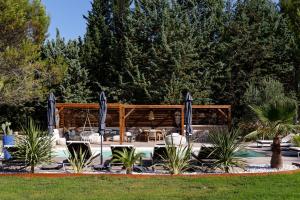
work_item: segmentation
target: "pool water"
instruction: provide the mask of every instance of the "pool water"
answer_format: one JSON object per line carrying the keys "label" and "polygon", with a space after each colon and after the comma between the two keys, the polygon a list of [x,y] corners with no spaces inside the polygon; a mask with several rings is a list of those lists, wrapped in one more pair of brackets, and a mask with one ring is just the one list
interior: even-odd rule
{"label": "pool water", "polygon": [[[66,150],[58,149],[57,151],[57,149],[53,151],[53,156],[57,157],[66,158],[68,157],[68,151]],[[101,152],[103,152],[103,155],[104,159],[111,158],[112,154],[110,149],[105,149]],[[141,151],[137,150],[136,151],[137,153],[141,152],[144,153],[144,158],[150,158],[151,156],[152,151],[146,150]],[[93,155],[100,154],[100,150],[98,149],[92,149],[92,153],[95,154]]]}
{"label": "pool water", "polygon": [[246,158],[251,157],[266,157],[266,155],[264,153],[255,151],[253,150],[246,149],[238,151],[234,154],[236,155],[234,156]]}
{"label": "pool water", "polygon": [[[235,154],[236,157],[248,158],[249,157],[266,157],[266,155],[264,153],[255,151],[253,150],[245,149],[243,150],[237,151]],[[68,152],[67,150],[59,149],[55,149],[54,152],[53,156],[58,157],[67,158],[68,156]],[[144,149],[137,149],[136,152],[139,152],[144,153],[144,158],[151,158],[151,154],[154,152],[152,150]],[[103,149],[103,155],[104,159],[111,158],[112,154],[110,149]],[[92,149],[92,153],[95,154],[95,155],[100,153],[100,149]]]}

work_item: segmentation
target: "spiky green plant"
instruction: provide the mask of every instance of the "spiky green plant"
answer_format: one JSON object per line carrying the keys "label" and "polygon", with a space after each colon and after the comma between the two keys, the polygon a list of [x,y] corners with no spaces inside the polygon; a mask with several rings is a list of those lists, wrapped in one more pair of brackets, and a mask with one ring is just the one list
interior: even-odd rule
{"label": "spiky green plant", "polygon": [[190,168],[191,155],[192,151],[192,146],[190,145],[185,146],[181,144],[177,146],[173,145],[167,145],[166,148],[166,155],[163,155],[161,156],[163,160],[163,164],[162,164],[170,173],[171,174],[175,175],[180,174],[184,172]]}
{"label": "spiky green plant", "polygon": [[294,135],[292,139],[292,143],[297,147],[300,147],[300,135]]}
{"label": "spiky green plant", "polygon": [[126,148],[122,151],[116,150],[116,154],[114,155],[114,159],[112,159],[112,162],[118,162],[122,163],[124,167],[126,170],[126,174],[130,174],[132,173],[134,164],[141,159],[144,155],[144,153],[135,153],[135,148],[134,148],[128,151]]}
{"label": "spiky green plant", "polygon": [[81,147],[80,146],[79,151],[72,149],[73,152],[70,152],[68,149],[68,161],[70,164],[75,173],[81,173],[84,169],[85,167],[89,166],[92,162],[99,154],[98,155],[94,155],[88,158],[87,157],[87,151],[82,151]]}
{"label": "spiky green plant", "polygon": [[216,160],[214,163],[214,166],[221,169],[226,173],[229,173],[230,168],[236,167],[243,168],[245,163],[242,159],[235,156],[236,152],[243,147],[240,141],[238,140],[239,132],[238,130],[233,130],[229,132],[227,129],[214,129],[209,135],[209,139],[213,146],[213,150],[209,156],[209,157],[213,155]]}
{"label": "spiky green plant", "polygon": [[280,142],[280,137],[286,135],[292,131],[299,130],[299,125],[294,125],[294,118],[297,114],[297,105],[295,101],[291,99],[287,98],[282,98],[263,106],[249,106],[255,113],[259,119],[261,124],[257,130],[247,135],[247,137],[251,137],[259,135],[272,137],[273,139],[272,149],[271,168],[282,168],[283,164],[281,153]]}
{"label": "spiky green plant", "polygon": [[17,159],[24,160],[27,165],[31,167],[30,168],[31,173],[34,173],[35,166],[42,163],[51,161],[52,156],[51,158],[52,139],[45,132],[41,131],[40,127],[31,119],[29,119],[27,123],[26,127],[22,127],[22,131],[24,134],[24,136],[19,138],[19,140],[16,145],[16,149],[18,150],[11,155]]}

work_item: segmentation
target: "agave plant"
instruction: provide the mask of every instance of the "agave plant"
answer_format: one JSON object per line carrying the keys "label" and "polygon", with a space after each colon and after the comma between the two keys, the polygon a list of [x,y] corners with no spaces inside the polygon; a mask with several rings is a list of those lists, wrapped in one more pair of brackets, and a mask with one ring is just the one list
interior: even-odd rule
{"label": "agave plant", "polygon": [[247,137],[251,137],[260,135],[272,137],[273,139],[272,147],[271,168],[282,168],[283,164],[281,153],[280,141],[280,137],[286,135],[290,132],[299,129],[299,125],[294,125],[294,118],[297,114],[297,105],[295,101],[291,99],[287,98],[282,98],[284,99],[279,99],[268,104],[260,107],[256,106],[249,106],[256,114],[259,119],[261,124],[259,128],[255,131],[247,135]]}
{"label": "agave plant", "polygon": [[125,149],[122,151],[116,151],[115,158],[111,160],[113,161],[111,162],[118,162],[122,163],[124,167],[126,170],[126,174],[130,174],[132,173],[134,164],[141,159],[144,155],[144,153],[135,153],[135,148],[134,148],[130,150]]}
{"label": "agave plant", "polygon": [[221,169],[226,173],[229,173],[230,168],[236,167],[243,168],[245,163],[242,159],[235,156],[235,153],[239,150],[243,148],[243,147],[240,141],[238,140],[239,132],[238,130],[233,130],[229,132],[227,129],[216,129],[209,134],[209,139],[211,142],[213,146],[213,150],[209,156],[210,158],[213,154],[213,158],[217,160],[214,162],[214,166]]}
{"label": "agave plant", "polygon": [[176,146],[174,145],[167,145],[166,148],[166,155],[164,156],[162,156],[163,162],[163,167],[165,167],[170,173],[171,174],[175,175],[180,174],[184,172],[190,168],[191,155],[192,151],[192,146],[190,145],[185,146],[183,145]]}
{"label": "agave plant", "polygon": [[27,125],[27,126],[22,128],[22,132],[24,133],[24,137],[21,137],[16,145],[16,147],[17,151],[12,154],[15,158],[22,160],[24,160],[27,165],[31,167],[30,168],[31,173],[34,173],[35,166],[42,163],[51,161],[51,152],[52,144],[51,146],[52,141],[51,137],[50,137],[40,129],[40,127],[31,119],[29,119]]}
{"label": "agave plant", "polygon": [[73,169],[75,173],[81,173],[84,169],[85,167],[89,166],[92,162],[99,154],[98,155],[94,155],[88,158],[87,157],[87,151],[82,151],[81,147],[80,149],[79,147],[79,151],[73,150],[75,149],[71,150],[74,152],[70,152],[68,149],[68,161]]}

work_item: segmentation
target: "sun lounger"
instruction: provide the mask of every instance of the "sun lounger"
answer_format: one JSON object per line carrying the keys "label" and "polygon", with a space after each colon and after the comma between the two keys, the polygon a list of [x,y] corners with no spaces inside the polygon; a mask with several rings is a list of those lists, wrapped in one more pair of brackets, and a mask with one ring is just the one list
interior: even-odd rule
{"label": "sun lounger", "polygon": [[[122,151],[121,152],[125,150],[126,149],[127,151],[131,151],[134,147],[133,145],[111,145],[111,148],[112,156],[111,160],[114,160],[116,157],[118,151]],[[120,165],[124,163],[110,162],[110,165]]]}
{"label": "sun lounger", "polygon": [[289,147],[290,152],[291,151],[293,151],[297,152],[298,159],[300,156],[300,147]]}
{"label": "sun lounger", "polygon": [[[89,165],[95,158],[99,156],[99,154],[94,155],[92,154],[90,142],[84,141],[67,141],[67,147],[70,154],[71,159],[75,157],[75,153],[78,155],[80,152],[80,150],[82,154],[85,153],[85,159],[86,163],[88,160],[89,164],[88,162]],[[64,169],[66,164],[67,166],[69,163],[69,161],[68,160],[64,160],[62,164]]]}
{"label": "sun lounger", "polygon": [[193,153],[192,152],[192,157],[197,160],[197,162],[201,164],[201,166],[206,166],[211,167],[216,160],[216,155],[213,154],[214,148],[214,147],[209,145],[207,146],[201,146],[199,152],[197,154]]}
{"label": "sun lounger", "polygon": [[93,154],[92,154],[90,142],[86,141],[67,141],[67,147],[71,155],[71,157],[74,157],[74,153],[79,153],[81,148],[81,152],[84,153],[85,153],[85,158],[86,160],[92,157]]}
{"label": "sun lounger", "polygon": [[[291,146],[291,143],[290,143],[294,134],[288,134],[288,135],[282,138],[281,141],[281,147],[287,147]],[[257,147],[270,146],[273,142],[273,140],[256,140],[257,146]]]}
{"label": "sun lounger", "polygon": [[[155,145],[153,152],[153,154],[151,154],[152,164],[153,165],[157,165],[161,164],[165,162],[165,159],[167,159],[167,152],[166,145]],[[173,148],[177,149],[176,148],[175,145]]]}
{"label": "sun lounger", "polygon": [[49,164],[41,166],[40,169],[43,170],[51,171],[54,170],[59,170],[63,168],[63,164],[59,163],[52,163],[54,164]]}

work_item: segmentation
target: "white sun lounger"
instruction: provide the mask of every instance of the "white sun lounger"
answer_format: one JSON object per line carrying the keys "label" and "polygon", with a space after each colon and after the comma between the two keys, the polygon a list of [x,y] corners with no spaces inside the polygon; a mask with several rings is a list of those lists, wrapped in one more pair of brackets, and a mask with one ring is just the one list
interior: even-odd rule
{"label": "white sun lounger", "polygon": [[300,156],[300,147],[289,147],[289,150],[294,151],[298,152],[297,153],[298,159]]}
{"label": "white sun lounger", "polygon": [[[281,141],[281,147],[287,147],[291,146],[291,143],[290,143],[294,134],[288,134],[288,135],[282,138]],[[270,146],[273,142],[273,140],[256,140],[257,146],[258,147],[263,147],[264,145],[266,146]]]}

